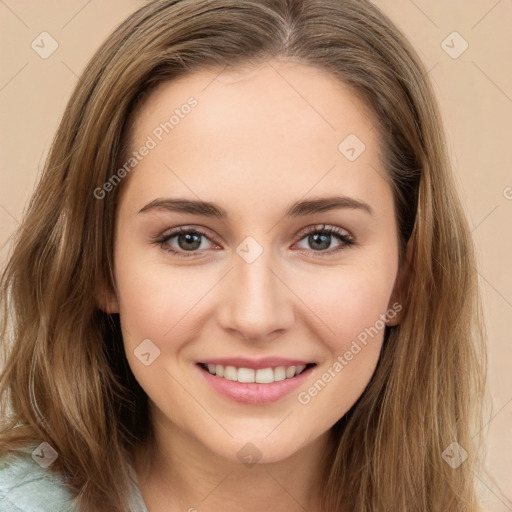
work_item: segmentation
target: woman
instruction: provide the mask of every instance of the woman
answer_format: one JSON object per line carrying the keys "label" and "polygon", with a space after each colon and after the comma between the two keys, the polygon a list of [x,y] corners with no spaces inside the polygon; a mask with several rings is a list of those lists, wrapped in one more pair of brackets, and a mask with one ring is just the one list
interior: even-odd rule
{"label": "woman", "polygon": [[485,358],[472,243],[450,170],[438,109],[422,63],[398,29],[371,2],[323,0],[157,1],[138,9],[107,40],[89,63],[68,105],[2,279],[4,366],[0,384],[6,412],[0,436],[4,465],[0,498],[3,508],[28,511],[36,502],[51,510],[229,510],[396,511],[479,510],[472,476],[477,467],[477,437]]}

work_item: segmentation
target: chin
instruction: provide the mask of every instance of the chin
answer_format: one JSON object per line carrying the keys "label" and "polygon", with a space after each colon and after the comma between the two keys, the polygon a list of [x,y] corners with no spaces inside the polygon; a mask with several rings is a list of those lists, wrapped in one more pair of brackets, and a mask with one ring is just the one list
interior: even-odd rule
{"label": "chin", "polygon": [[262,464],[267,464],[280,462],[292,456],[301,450],[307,441],[294,440],[282,433],[279,435],[276,434],[273,439],[266,433],[260,432],[252,436],[250,434],[244,435],[243,439],[237,438],[232,439],[230,443],[224,447],[225,449],[219,450],[219,446],[212,446],[211,449],[220,456],[225,458],[233,462],[245,464],[252,467],[255,463]]}

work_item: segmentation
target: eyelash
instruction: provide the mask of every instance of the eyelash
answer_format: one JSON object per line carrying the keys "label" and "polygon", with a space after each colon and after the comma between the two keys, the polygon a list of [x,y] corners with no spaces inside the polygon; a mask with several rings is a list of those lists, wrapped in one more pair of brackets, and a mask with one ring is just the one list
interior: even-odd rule
{"label": "eyelash", "polygon": [[[325,224],[320,227],[316,226],[300,233],[301,237],[299,242],[311,234],[334,235],[340,240],[341,244],[333,249],[322,251],[316,250],[305,250],[316,255],[321,255],[326,254],[331,255],[355,244],[355,238],[343,230],[334,226],[326,226]],[[178,257],[193,257],[198,251],[183,251],[179,251],[169,248],[167,244],[169,240],[181,234],[194,234],[203,236],[209,239],[208,234],[198,228],[188,228],[180,227],[154,240],[153,244],[160,246],[161,249]]]}

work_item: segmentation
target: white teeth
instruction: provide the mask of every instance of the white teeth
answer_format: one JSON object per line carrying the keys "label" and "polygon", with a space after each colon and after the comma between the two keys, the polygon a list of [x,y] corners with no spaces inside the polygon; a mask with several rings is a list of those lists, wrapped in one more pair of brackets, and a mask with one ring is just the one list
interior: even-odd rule
{"label": "white teeth", "polygon": [[236,381],[237,379],[237,369],[233,366],[226,366],[224,370],[224,378],[228,380]]}
{"label": "white teeth", "polygon": [[261,383],[270,383],[274,382],[274,372],[272,368],[265,368],[263,369],[258,369],[256,372],[256,382]]}
{"label": "white teeth", "polygon": [[296,368],[295,375],[298,375],[299,374],[305,369],[306,365],[298,365]]}
{"label": "white teeth", "polygon": [[291,378],[305,371],[306,365],[295,365],[287,367],[283,366],[272,368],[253,369],[244,367],[238,368],[231,366],[227,366],[208,364],[207,366],[209,373],[232,381],[236,381],[244,383],[262,383],[266,384]]}
{"label": "white teeth", "polygon": [[274,380],[277,381],[285,380],[286,378],[286,367],[282,366],[281,366],[274,369]]}
{"label": "white teeth", "polygon": [[237,373],[239,382],[255,382],[255,373],[256,373],[254,369],[244,368],[239,368]]}
{"label": "white teeth", "polygon": [[296,366],[289,366],[291,367],[287,367],[286,372],[286,376],[287,378],[291,378],[291,377],[295,376],[295,374]]}

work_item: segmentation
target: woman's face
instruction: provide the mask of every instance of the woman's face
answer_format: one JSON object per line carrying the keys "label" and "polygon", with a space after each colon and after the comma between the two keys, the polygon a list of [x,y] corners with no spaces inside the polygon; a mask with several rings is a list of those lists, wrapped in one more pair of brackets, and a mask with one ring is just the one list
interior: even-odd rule
{"label": "woman's face", "polygon": [[370,113],[351,91],[324,72],[302,65],[271,61],[249,71],[202,71],[159,86],[142,106],[132,127],[132,158],[118,176],[127,175],[117,214],[115,244],[115,273],[118,295],[110,304],[110,310],[119,312],[128,362],[138,382],[147,393],[157,429],[173,431],[216,454],[237,462],[248,456],[266,463],[284,459],[328,432],[360,396],[375,370],[383,339],[384,325],[400,308],[392,296],[398,265],[398,243],[392,192],[379,158],[377,132]]}

